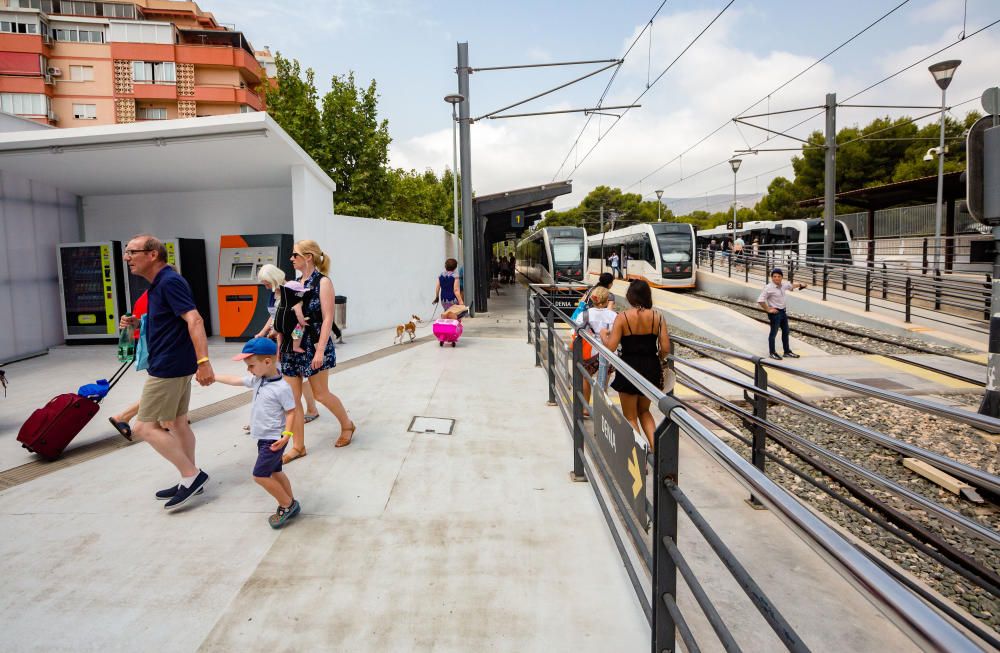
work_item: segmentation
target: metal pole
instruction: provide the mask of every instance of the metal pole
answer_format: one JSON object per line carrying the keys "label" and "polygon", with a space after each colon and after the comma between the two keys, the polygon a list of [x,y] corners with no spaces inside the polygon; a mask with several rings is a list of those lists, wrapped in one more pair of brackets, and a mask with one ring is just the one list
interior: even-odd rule
{"label": "metal pole", "polygon": [[456,249],[455,254],[460,266],[463,259],[461,249],[458,244],[459,232],[459,213],[458,176],[458,144],[457,140],[458,126],[458,119],[456,106],[452,103],[453,121],[453,166],[452,170],[453,174],[453,232],[455,240]]}
{"label": "metal pole", "polygon": [[733,206],[733,213],[730,248],[729,255],[731,260],[735,249],[733,249],[736,237],[735,230],[736,232],[737,216],[737,170],[733,170],[734,177]]}
{"label": "metal pole", "polygon": [[555,363],[554,318],[555,308],[554,304],[549,303],[546,319],[547,343],[547,352],[548,394],[547,406],[556,406],[555,387]]}
{"label": "metal pole", "polygon": [[994,260],[992,282],[992,296],[989,341],[989,353],[986,380],[986,387],[983,399],[978,413],[995,417],[1000,417],[1000,359],[1000,309],[1000,265],[1000,226],[993,226]]}
{"label": "metal pole", "polygon": [[476,232],[472,201],[471,167],[470,114],[469,68],[468,43],[457,43],[457,69],[459,93],[465,98],[459,105],[459,135],[461,155],[461,181],[463,248],[463,259],[466,299],[470,316],[474,316],[476,311],[475,300],[477,295],[476,262],[476,251],[478,236]]}
{"label": "metal pole", "polygon": [[825,165],[824,188],[824,247],[823,252],[824,262],[830,261],[832,257],[834,241],[836,213],[835,208],[836,182],[836,112],[837,102],[835,93],[828,93],[826,97]]}
{"label": "metal pole", "polygon": [[664,548],[663,539],[667,538],[676,544],[678,532],[677,503],[666,486],[666,480],[677,482],[679,465],[679,427],[670,418],[669,414],[656,429],[653,478],[655,483],[654,491],[652,595],[652,652],[675,651],[675,623],[664,600],[665,595],[676,598],[676,565]]}
{"label": "metal pole", "polygon": [[[578,333],[573,343],[571,360],[572,364],[572,389],[573,395],[572,399],[573,437],[573,470],[569,473],[572,481],[586,481],[584,465],[581,453],[584,447],[584,432],[581,424],[584,418],[584,404],[581,399],[583,391],[583,376],[580,369],[583,359],[583,338]],[[598,392],[597,386],[592,386],[592,392]]]}
{"label": "metal pole", "polygon": [[938,158],[938,171],[937,196],[935,218],[934,263],[934,270],[938,270],[940,266],[940,247],[943,205],[943,184],[944,164],[945,132],[946,102],[946,89],[942,89],[942,93],[940,127],[940,136]]}

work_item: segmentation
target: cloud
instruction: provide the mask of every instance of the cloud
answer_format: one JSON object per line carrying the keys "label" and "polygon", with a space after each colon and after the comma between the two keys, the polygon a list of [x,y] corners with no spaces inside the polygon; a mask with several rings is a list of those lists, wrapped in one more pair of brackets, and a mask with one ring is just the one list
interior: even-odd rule
{"label": "cloud", "polygon": [[[899,50],[878,41],[863,47],[875,51],[861,60],[874,62],[855,71],[837,71],[835,57],[817,66],[770,98],[751,105],[814,62],[815,54],[803,55],[776,48],[761,53],[741,45],[746,34],[739,24],[744,17],[735,12],[720,19],[640,101],[642,108],[630,111],[609,131],[613,118],[594,116],[576,148],[571,147],[586,119],[579,114],[498,121],[483,121],[472,125],[473,185],[478,195],[551,181],[568,151],[567,163],[557,177],[565,179],[602,134],[606,134],[583,165],[573,173],[574,193],[557,201],[557,208],[574,205],[597,184],[610,184],[652,197],[654,189],[661,188],[671,197],[695,197],[732,190],[733,173],[725,162],[737,149],[762,143],[765,148],[797,147],[799,142],[769,135],[747,126],[735,127],[730,119],[749,106],[753,113],[822,105],[827,92],[837,90],[839,100],[948,43],[953,36]],[[713,16],[714,12],[680,12],[657,19],[648,66],[646,41],[641,39],[635,50],[642,56],[629,56],[604,105],[628,104],[645,90],[647,77],[654,79]],[[948,97],[966,100],[993,83],[992,57],[983,55],[995,51],[1000,43],[987,32],[939,56],[966,58]],[[859,103],[933,105],[940,100],[924,64],[857,98]],[[443,169],[452,165],[451,130],[439,130],[393,144],[392,162],[406,167]],[[794,152],[763,153],[745,157],[738,179],[740,193],[763,192],[776,174],[790,175],[790,170],[772,171],[788,163]],[[839,109],[838,127],[865,122],[878,115],[916,115],[920,111]],[[755,119],[756,123],[778,130],[786,129],[822,110]],[[653,175],[649,174],[721,125],[723,129],[698,147]],[[792,130],[799,138],[824,127],[822,115]],[[519,108],[528,111],[554,110],[570,104],[541,101]],[[642,29],[640,25],[623,43],[622,51]],[[956,111],[963,114],[979,104],[969,104]],[[959,28],[946,27],[941,34],[956,34]]]}

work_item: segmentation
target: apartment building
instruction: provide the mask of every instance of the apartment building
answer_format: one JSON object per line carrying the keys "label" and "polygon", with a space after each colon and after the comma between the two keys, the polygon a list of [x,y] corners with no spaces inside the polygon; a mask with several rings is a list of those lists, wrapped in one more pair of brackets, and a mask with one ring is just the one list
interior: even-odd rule
{"label": "apartment building", "polygon": [[221,24],[194,2],[179,0],[133,0],[129,2],[106,2],[87,0],[0,0],[0,110],[58,128],[251,112],[264,109],[258,90],[264,75],[264,65],[274,60],[266,49],[257,53],[242,33]]}

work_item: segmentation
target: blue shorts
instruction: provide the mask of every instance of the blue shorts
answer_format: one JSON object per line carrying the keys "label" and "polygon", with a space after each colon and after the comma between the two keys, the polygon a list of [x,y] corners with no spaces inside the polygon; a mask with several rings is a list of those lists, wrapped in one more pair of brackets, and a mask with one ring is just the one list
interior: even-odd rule
{"label": "blue shorts", "polygon": [[264,478],[268,478],[274,473],[282,471],[282,455],[287,445],[287,443],[277,451],[272,451],[270,448],[275,441],[262,439],[257,441],[258,449],[258,457],[252,473],[254,477]]}

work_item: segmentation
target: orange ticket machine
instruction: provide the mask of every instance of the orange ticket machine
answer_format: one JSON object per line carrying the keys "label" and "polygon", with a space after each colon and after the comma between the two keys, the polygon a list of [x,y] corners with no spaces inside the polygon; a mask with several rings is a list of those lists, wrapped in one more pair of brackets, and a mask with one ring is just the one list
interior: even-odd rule
{"label": "orange ticket machine", "polygon": [[289,234],[256,234],[252,235],[221,235],[217,286],[220,323],[220,334],[228,341],[246,341],[261,330],[269,317],[268,309],[273,294],[258,281],[257,274],[262,266],[269,263],[281,268],[289,279],[294,279],[294,271],[289,260],[293,249],[293,237]]}

